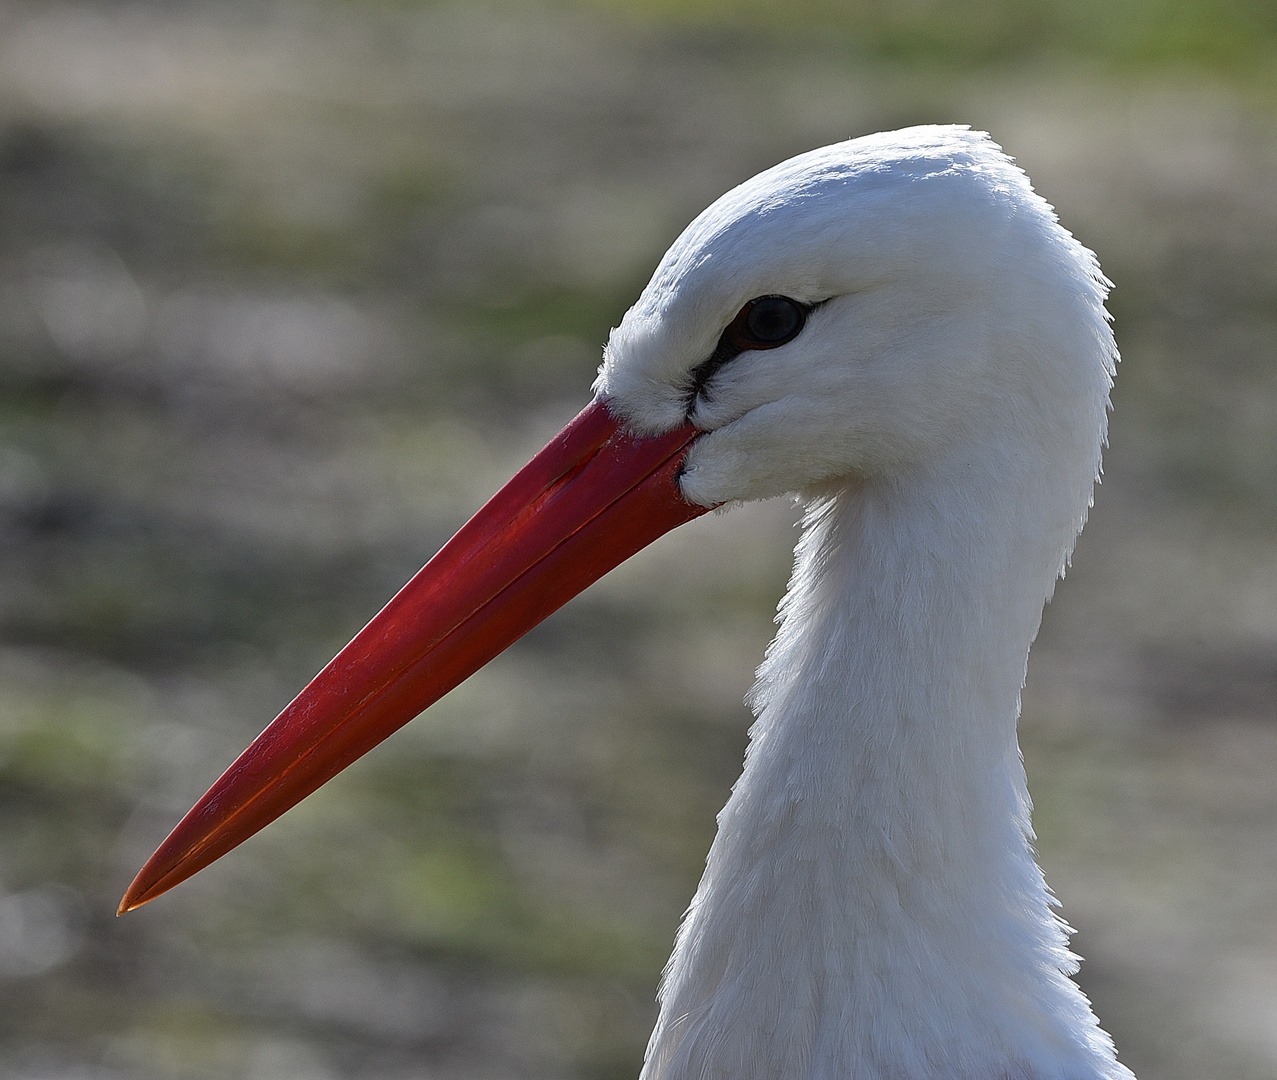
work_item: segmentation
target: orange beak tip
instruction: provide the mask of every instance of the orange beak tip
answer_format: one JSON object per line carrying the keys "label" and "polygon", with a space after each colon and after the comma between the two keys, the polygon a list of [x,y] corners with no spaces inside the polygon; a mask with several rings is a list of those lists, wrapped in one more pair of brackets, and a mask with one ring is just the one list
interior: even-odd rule
{"label": "orange beak tip", "polygon": [[149,863],[136,877],[124,894],[117,909],[116,916],[120,917],[143,906],[166,890],[155,890],[153,882],[148,890],[144,883],[149,876]]}

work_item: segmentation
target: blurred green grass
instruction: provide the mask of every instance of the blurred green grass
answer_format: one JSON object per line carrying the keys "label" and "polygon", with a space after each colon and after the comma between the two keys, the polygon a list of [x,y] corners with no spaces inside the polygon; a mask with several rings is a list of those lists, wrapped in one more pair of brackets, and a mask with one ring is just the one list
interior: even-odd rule
{"label": "blurred green grass", "polygon": [[837,44],[860,57],[929,68],[939,65],[961,69],[1005,66],[1020,70],[1050,61],[1084,59],[1125,74],[1147,74],[1183,63],[1233,75],[1252,74],[1272,60],[1277,41],[1277,12],[1262,0],[1122,0],[1113,3],[1102,0],[919,0],[903,3],[877,0],[578,0],[578,7],[622,14],[664,27],[730,29],[773,44],[834,36]]}

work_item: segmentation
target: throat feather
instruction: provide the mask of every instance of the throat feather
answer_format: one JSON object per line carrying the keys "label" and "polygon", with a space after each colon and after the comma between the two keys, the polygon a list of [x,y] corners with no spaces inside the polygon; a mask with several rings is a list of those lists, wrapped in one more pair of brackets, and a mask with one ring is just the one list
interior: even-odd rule
{"label": "throat feather", "polygon": [[1028,648],[1057,569],[1050,554],[1016,547],[1010,534],[1001,551],[971,522],[955,518],[934,494],[864,486],[820,500],[809,508],[777,634],[750,699],[757,715],[743,773],[722,813],[704,877],[686,916],[662,985],[660,1017],[649,1047],[643,1080],[943,1080],[1129,1078],[1070,975],[1077,965],[1032,852],[1028,796],[1014,729]]}

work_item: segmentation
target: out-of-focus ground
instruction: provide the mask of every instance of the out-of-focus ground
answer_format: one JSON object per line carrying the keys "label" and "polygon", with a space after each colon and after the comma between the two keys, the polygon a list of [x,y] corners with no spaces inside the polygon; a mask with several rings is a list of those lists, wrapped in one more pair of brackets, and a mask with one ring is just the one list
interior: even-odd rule
{"label": "out-of-focus ground", "polygon": [[1119,284],[1111,304],[1123,353],[1104,487],[1031,662],[1022,729],[1044,864],[1087,959],[1080,979],[1141,1080],[1277,1078],[1277,97],[1262,35],[1223,38],[1186,15],[1162,51],[1127,42],[1110,55],[1043,48],[1032,24],[1010,35],[953,14],[928,38],[927,5],[917,5],[915,34],[858,48],[853,34],[797,30],[782,8],[755,2],[738,21],[618,2],[587,7],[309,3],[6,4],[0,11],[0,986],[0,1074],[24,1080],[635,1077],[652,1016],[654,986],[745,745],[747,689],[788,571],[794,508],[780,501],[687,525],[611,575],[383,747],[236,853],[141,912],[115,920],[118,896],[164,833],[258,729],[519,463],[586,400],[600,345],[684,222],[726,188],[792,152],[888,126],[956,119],[993,131]]}

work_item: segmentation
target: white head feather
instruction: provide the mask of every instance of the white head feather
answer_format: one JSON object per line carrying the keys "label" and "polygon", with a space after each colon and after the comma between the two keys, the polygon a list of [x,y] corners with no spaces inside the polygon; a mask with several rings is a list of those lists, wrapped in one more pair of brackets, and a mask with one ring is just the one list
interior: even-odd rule
{"label": "white head feather", "polygon": [[[809,507],[780,631],[758,676],[751,747],[669,965],[644,1075],[647,1080],[1074,1080],[1129,1077],[1070,976],[1076,965],[1032,854],[1028,798],[1014,732],[1028,647],[1088,510],[1099,463],[1116,352],[1103,304],[1108,286],[1095,261],[988,136],[958,127],[921,127],[839,143],[786,161],[728,192],[686,228],[609,341],[596,389],[635,431],[655,434],[690,420],[706,432],[692,447],[680,482],[685,496],[702,506],[798,491]],[[779,348],[741,351],[697,386],[694,376],[745,303],[759,296],[785,296],[810,309],[801,333]]]}
{"label": "white head feather", "polygon": [[[1065,412],[1092,448],[1087,487],[1095,474],[1116,353],[1103,306],[1108,287],[1093,256],[1066,231],[1023,173],[986,134],[951,126],[926,126],[861,138],[812,151],[769,169],[727,193],[695,219],[667,252],[640,298],[611,336],[596,388],[637,431],[654,433],[675,427],[688,416],[713,436],[699,440],[685,477],[684,492],[700,504],[768,497],[837,476],[879,473],[919,463],[965,439],[987,437],[993,425],[1047,408]],[[779,349],[743,354],[718,372],[709,394],[688,405],[689,372],[711,354],[720,334],[746,301],[761,295],[783,295],[808,304],[823,302],[798,338]]]}

